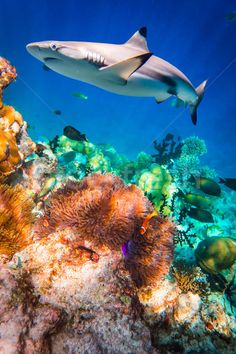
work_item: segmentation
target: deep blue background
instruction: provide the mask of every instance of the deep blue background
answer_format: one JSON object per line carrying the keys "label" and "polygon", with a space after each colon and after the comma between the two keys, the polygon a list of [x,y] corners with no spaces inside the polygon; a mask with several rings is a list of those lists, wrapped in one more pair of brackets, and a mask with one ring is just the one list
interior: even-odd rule
{"label": "deep blue background", "polygon": [[[236,10],[236,2],[232,0],[199,0],[195,1],[185,0],[165,0],[89,1],[81,0],[53,1],[1,0],[0,25],[0,55],[7,57],[18,69],[18,80],[7,89],[5,95],[5,102],[13,105],[23,113],[24,117],[32,126],[31,134],[35,139],[45,135],[51,137],[61,133],[64,126],[69,124],[86,133],[91,142],[113,144],[120,153],[124,153],[133,158],[141,150],[151,152],[153,138],[162,138],[168,131],[182,136],[197,135],[206,141],[208,148],[208,154],[205,161],[225,177],[236,177],[236,48],[236,21],[225,20],[225,14]],[[25,45],[30,42],[51,39],[120,43],[124,42],[138,29],[145,24],[148,28],[148,44],[151,51],[175,65],[187,75],[196,87],[205,79],[209,79],[204,99],[199,107],[197,128],[192,125],[188,110],[172,108],[169,101],[157,106],[153,98],[134,98],[115,95],[83,83],[66,78],[53,72],[44,71],[41,64],[26,52]],[[88,96],[89,100],[82,100],[71,96],[76,90]],[[62,116],[57,116],[51,112],[55,109],[62,110]]]}

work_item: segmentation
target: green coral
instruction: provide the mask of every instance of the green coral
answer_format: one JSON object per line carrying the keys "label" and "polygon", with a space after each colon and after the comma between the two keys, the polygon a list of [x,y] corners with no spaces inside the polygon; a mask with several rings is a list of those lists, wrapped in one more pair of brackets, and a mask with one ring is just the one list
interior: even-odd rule
{"label": "green coral", "polygon": [[181,156],[184,155],[201,156],[207,153],[207,148],[205,143],[203,139],[201,139],[196,136],[190,136],[183,141],[183,145],[181,149]]}
{"label": "green coral", "polygon": [[199,156],[201,156],[207,153],[207,149],[204,141],[196,136],[192,136],[185,139],[183,143],[181,150],[181,154],[179,158],[175,161],[171,172],[174,178],[177,182],[185,183],[189,179],[191,175],[198,176],[203,173],[201,168]]}
{"label": "green coral", "polygon": [[152,156],[144,152],[140,152],[137,157],[135,162],[134,163],[134,167],[136,170],[140,170],[148,168],[152,163],[153,161],[151,160],[153,160]]}
{"label": "green coral", "polygon": [[138,177],[137,182],[138,186],[149,196],[151,196],[152,202],[156,205],[154,206],[159,207],[161,203],[161,199],[163,194],[169,195],[168,194],[168,187],[170,186],[172,179],[167,169],[157,164],[152,164],[149,169],[145,169],[141,171]]}

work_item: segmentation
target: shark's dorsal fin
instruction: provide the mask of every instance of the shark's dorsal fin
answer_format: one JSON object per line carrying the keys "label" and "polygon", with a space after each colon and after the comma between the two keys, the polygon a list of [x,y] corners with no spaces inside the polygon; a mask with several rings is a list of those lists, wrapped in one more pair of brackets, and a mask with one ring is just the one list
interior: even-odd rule
{"label": "shark's dorsal fin", "polygon": [[146,27],[142,27],[142,28],[135,32],[133,36],[125,43],[125,45],[136,48],[142,50],[146,52],[150,51],[149,50],[147,46],[147,40],[146,42],[147,33],[147,29]]}
{"label": "shark's dorsal fin", "polygon": [[99,70],[104,76],[108,81],[112,81],[117,83],[118,84],[125,85],[127,82],[128,78],[146,62],[152,55],[153,54],[149,52],[138,55],[119,62],[105,67],[100,68]]}

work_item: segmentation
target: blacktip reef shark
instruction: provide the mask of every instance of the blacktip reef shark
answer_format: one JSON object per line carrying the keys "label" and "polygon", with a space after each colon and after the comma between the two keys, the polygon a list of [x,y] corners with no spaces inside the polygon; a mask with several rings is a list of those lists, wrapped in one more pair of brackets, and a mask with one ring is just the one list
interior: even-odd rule
{"label": "blacktip reef shark", "polygon": [[197,108],[203,97],[207,80],[195,89],[189,79],[178,69],[166,61],[154,55],[148,50],[146,39],[147,30],[143,27],[132,36],[128,41],[123,44],[116,44],[85,42],[59,41],[46,41],[31,43],[26,46],[28,52],[42,62],[49,68],[67,77],[82,81],[91,84],[108,91],[118,94],[131,96],[154,97],[159,104],[172,96],[177,96],[178,103],[183,103],[189,106],[193,124],[196,125],[197,119]]}

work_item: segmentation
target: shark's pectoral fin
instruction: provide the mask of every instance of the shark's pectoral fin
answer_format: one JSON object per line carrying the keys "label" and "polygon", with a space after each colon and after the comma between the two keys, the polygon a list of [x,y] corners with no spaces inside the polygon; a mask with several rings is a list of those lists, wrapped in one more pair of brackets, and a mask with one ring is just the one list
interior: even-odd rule
{"label": "shark's pectoral fin", "polygon": [[109,81],[113,81],[118,84],[123,85],[125,85],[130,76],[137,70],[152,56],[152,52],[148,52],[143,54],[132,57],[122,61],[99,69],[103,76],[103,78]]}
{"label": "shark's pectoral fin", "polygon": [[156,103],[160,104],[161,103],[168,99],[171,95],[167,92],[161,92],[163,93],[159,93],[158,96],[159,97],[155,97],[156,101]]}

